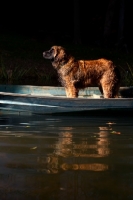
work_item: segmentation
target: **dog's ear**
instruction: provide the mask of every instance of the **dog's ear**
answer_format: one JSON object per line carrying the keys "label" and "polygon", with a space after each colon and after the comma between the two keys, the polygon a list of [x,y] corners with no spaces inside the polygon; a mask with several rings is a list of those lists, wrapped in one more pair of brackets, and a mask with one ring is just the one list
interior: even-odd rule
{"label": "dog's ear", "polygon": [[55,61],[60,63],[61,62],[66,60],[67,59],[67,55],[66,50],[62,47],[60,47],[56,49],[55,52],[55,60],[54,58]]}
{"label": "dog's ear", "polygon": [[57,48],[53,46],[54,47],[51,47],[50,51],[53,56],[53,58],[55,58],[57,54]]}

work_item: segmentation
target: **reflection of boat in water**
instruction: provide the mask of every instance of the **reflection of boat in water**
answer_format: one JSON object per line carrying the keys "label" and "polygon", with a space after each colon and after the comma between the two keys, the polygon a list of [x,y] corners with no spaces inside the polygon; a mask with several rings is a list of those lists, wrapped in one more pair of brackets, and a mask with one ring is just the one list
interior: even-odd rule
{"label": "reflection of boat in water", "polygon": [[[14,152],[18,152],[18,145],[23,146],[20,151],[27,149],[27,162],[24,161],[20,154],[20,158],[15,161],[12,161],[7,165],[12,167],[15,166],[19,167],[23,166],[26,168],[30,167],[37,168],[37,170],[48,173],[60,173],[60,170],[74,170],[85,171],[83,170],[92,171],[101,171],[108,170],[108,164],[102,161],[107,159],[106,158],[110,156],[110,137],[112,131],[115,131],[114,127],[116,123],[105,120],[105,123],[101,123],[100,118],[82,117],[52,116],[42,115],[38,117],[36,115],[28,116],[23,118],[23,116],[18,117],[17,115],[9,115],[11,120],[7,128],[0,131],[0,135],[1,134],[9,139],[8,142],[13,141],[14,147]],[[32,161],[32,156],[29,155],[35,155],[34,161]],[[15,125],[19,124],[16,131]],[[28,142],[33,142],[28,146]],[[15,143],[13,138],[13,137],[15,137]],[[13,128],[13,132],[11,131]]]}
{"label": "reflection of boat in water", "polygon": [[[109,168],[107,164],[101,163],[81,163],[84,162],[89,162],[83,157],[82,156],[77,159],[77,163],[73,163],[73,161],[74,157],[67,157],[66,162],[61,163],[62,158],[55,155],[49,155],[49,156],[45,158],[43,157],[38,157],[38,162],[40,167],[41,165],[40,169],[37,170],[40,171],[44,171],[49,174],[50,173],[59,173],[60,170],[64,170],[65,171],[70,170],[75,171],[79,170],[80,171],[105,171]],[[71,161],[71,165],[70,163]]]}
{"label": "reflection of boat in water", "polygon": [[69,165],[71,164],[64,163],[61,167],[61,169],[66,170],[83,170],[87,171],[85,170],[94,171],[104,171],[108,170],[108,165],[100,163],[96,163],[84,164],[75,164]]}
{"label": "reflection of boat in water", "polygon": [[[110,197],[113,199],[124,199],[133,195],[131,184],[133,168],[132,167],[132,141],[133,118],[122,116],[118,117],[114,116],[105,117],[79,116],[70,116],[36,115],[20,116],[7,114],[9,115],[0,115],[1,126],[0,127],[0,131],[1,171],[0,175],[2,188],[1,189],[1,196],[6,199],[38,199],[84,199],[109,199]],[[123,188],[128,188],[127,192],[123,191]],[[119,131],[121,134],[117,135],[115,134]]]}
{"label": "reflection of boat in water", "polygon": [[54,147],[54,153],[50,154],[46,157],[40,157],[38,158],[38,162],[42,164],[44,168],[47,173],[57,173],[61,170],[67,171],[68,170],[75,171],[79,170],[80,171],[105,171],[109,169],[108,165],[104,163],[97,162],[96,163],[97,159],[103,158],[109,156],[110,152],[109,146],[110,144],[108,137],[109,135],[109,131],[112,130],[111,127],[99,127],[100,131],[100,132],[96,133],[95,132],[91,138],[86,138],[83,133],[81,140],[77,140],[77,144],[74,139],[73,136],[73,130],[70,126],[67,130],[59,134],[58,140],[55,144]]}

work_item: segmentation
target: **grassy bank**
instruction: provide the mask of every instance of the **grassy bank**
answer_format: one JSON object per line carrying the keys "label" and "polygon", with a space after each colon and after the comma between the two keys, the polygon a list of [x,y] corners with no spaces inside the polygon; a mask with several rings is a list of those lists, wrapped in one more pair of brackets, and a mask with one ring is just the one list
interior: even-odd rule
{"label": "grassy bank", "polygon": [[[43,85],[60,85],[56,72],[49,61],[43,59],[42,54],[43,51],[49,49],[51,45],[56,45],[50,43],[50,41],[40,41],[34,38],[24,37],[17,35],[8,35],[0,34],[0,84],[20,84]],[[113,60],[115,64],[119,67],[121,74],[122,79],[121,86],[128,86],[133,85],[133,52],[127,52],[123,49],[109,48],[103,48],[94,46],[84,45],[60,44],[55,44],[58,45],[62,45],[68,49],[71,53],[73,55],[78,59],[95,59],[103,57],[109,59]]]}

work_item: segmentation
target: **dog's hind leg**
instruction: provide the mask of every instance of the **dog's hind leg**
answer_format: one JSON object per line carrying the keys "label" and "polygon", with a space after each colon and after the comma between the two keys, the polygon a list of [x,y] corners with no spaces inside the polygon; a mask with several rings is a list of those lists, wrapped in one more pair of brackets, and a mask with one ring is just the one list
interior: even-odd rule
{"label": "dog's hind leg", "polygon": [[101,86],[103,91],[103,94],[104,98],[115,98],[114,93],[116,86],[114,82],[113,83],[113,78],[112,77],[108,77],[108,73],[107,75],[106,73],[100,81]]}
{"label": "dog's hind leg", "polygon": [[112,84],[108,85],[104,85],[103,88],[103,94],[104,98],[114,98],[118,97],[117,92],[116,90],[115,92],[115,88],[113,84],[111,85]]}
{"label": "dog's hind leg", "polygon": [[118,84],[117,83],[114,87],[112,94],[113,98],[118,98],[119,96],[119,89],[120,85]]}
{"label": "dog's hind leg", "polygon": [[109,84],[104,84],[103,87],[103,94],[104,98],[118,98],[119,89],[119,85],[116,83],[117,84],[111,83]]}

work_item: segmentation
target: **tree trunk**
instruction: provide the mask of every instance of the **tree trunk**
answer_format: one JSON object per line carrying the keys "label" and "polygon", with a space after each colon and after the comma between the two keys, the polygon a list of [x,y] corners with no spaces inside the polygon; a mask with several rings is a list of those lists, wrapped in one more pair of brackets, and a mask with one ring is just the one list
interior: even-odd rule
{"label": "tree trunk", "polygon": [[119,18],[118,31],[118,35],[117,44],[115,45],[120,46],[125,46],[127,48],[125,45],[126,45],[124,39],[124,22],[125,8],[125,1],[123,0],[121,0],[120,3]]}
{"label": "tree trunk", "polygon": [[105,19],[104,30],[103,36],[104,38],[104,44],[107,45],[110,39],[111,31],[112,23],[114,15],[115,9],[115,7],[117,0],[110,0],[108,6]]}
{"label": "tree trunk", "polygon": [[74,43],[76,44],[80,44],[81,43],[80,32],[80,13],[79,4],[79,0],[74,0]]}

